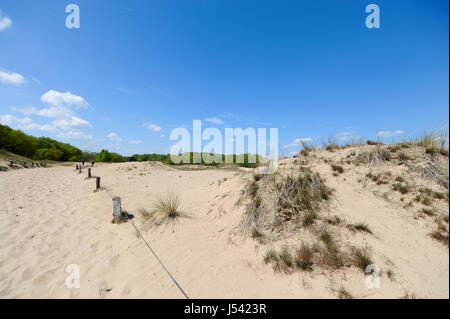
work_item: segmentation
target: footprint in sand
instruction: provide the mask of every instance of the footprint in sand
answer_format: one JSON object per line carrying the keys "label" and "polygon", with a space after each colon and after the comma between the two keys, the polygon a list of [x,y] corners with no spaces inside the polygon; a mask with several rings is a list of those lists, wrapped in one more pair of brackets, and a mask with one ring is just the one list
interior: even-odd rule
{"label": "footprint in sand", "polygon": [[52,269],[47,271],[37,276],[33,281],[33,285],[45,285],[51,282],[55,277],[56,269]]}
{"label": "footprint in sand", "polygon": [[32,278],[34,273],[31,267],[30,267],[26,269],[22,272],[22,280],[27,280]]}
{"label": "footprint in sand", "polygon": [[119,259],[119,255],[117,255],[113,257],[109,260],[109,265],[113,267],[115,267],[120,263]]}

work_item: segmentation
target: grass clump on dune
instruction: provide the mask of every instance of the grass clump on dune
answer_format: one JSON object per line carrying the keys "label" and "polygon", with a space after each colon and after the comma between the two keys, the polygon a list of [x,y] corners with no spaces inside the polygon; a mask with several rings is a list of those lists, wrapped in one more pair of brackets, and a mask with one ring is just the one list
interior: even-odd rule
{"label": "grass clump on dune", "polygon": [[368,249],[364,248],[353,248],[351,254],[353,265],[365,272],[368,265],[373,264],[373,262],[369,253]]}
{"label": "grass clump on dune", "polygon": [[161,225],[163,223],[169,223],[170,221],[174,221],[179,217],[185,216],[181,211],[181,203],[180,199],[178,195],[172,192],[169,192],[165,194],[158,196],[154,199],[152,209],[150,210],[143,208],[140,209],[141,216],[143,217],[144,221],[143,223],[144,227],[149,227]]}
{"label": "grass clump on dune", "polygon": [[347,227],[352,231],[367,232],[365,233],[373,234],[369,227],[366,224],[362,223],[356,223],[358,224],[350,225]]}
{"label": "grass clump on dune", "polygon": [[[326,186],[321,177],[308,168],[301,168],[297,171],[280,171],[271,175],[253,175],[246,185],[236,205],[240,205],[242,200],[246,199],[245,211],[240,225],[240,229],[243,234],[259,239],[265,236],[268,240],[271,236],[282,236],[298,227],[303,226],[308,227],[314,224],[324,203],[331,199],[332,190]],[[266,233],[262,236],[253,236],[257,234],[262,234],[262,229]]]}
{"label": "grass clump on dune", "polygon": [[155,212],[159,212],[169,218],[174,218],[179,216],[180,214],[180,201],[179,196],[173,193],[174,192],[170,192],[165,195],[156,198],[154,202],[154,208]]}
{"label": "grass clump on dune", "polygon": [[338,292],[338,298],[341,299],[353,299],[353,297],[345,288],[341,287]]}
{"label": "grass clump on dune", "polygon": [[339,174],[342,174],[344,172],[344,168],[342,166],[334,164],[331,164],[331,167],[333,171]]}

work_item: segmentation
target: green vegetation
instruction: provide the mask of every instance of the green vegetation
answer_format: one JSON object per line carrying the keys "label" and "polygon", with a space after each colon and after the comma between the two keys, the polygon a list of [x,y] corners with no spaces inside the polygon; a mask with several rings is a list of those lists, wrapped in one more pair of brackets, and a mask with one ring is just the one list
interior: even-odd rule
{"label": "green vegetation", "polygon": [[[69,144],[60,142],[46,137],[36,137],[26,134],[19,130],[15,130],[5,125],[0,125],[0,149],[34,160],[70,161],[75,162],[81,161],[112,162],[157,161],[169,164],[176,165],[172,162],[169,154],[135,154],[128,157],[103,149],[100,153],[83,151]],[[212,154],[207,155],[221,158],[221,163],[230,162],[238,166],[254,168],[258,166],[261,158],[259,155],[255,155],[256,163],[249,163],[250,154],[234,155]],[[200,163],[193,163],[195,153],[189,153],[190,163],[194,164],[210,166],[218,166],[219,162],[206,163],[203,159],[203,155]],[[177,165],[188,164],[186,163],[181,163]]]}
{"label": "green vegetation", "polygon": [[19,130],[15,130],[5,125],[0,125],[0,148],[13,153],[35,160],[73,161],[80,161],[82,153],[81,150],[69,144],[59,142],[50,138],[42,137],[37,138],[26,134]]}

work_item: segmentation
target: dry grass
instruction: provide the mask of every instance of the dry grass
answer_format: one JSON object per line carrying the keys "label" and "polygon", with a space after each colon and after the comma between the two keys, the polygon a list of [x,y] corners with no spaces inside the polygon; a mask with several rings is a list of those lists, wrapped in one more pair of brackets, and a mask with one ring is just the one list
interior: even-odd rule
{"label": "dry grass", "polygon": [[348,227],[351,231],[358,232],[365,232],[371,234],[373,234],[371,230],[370,229],[367,224],[362,223],[358,223],[353,225],[348,225]]}
{"label": "dry grass", "polygon": [[300,248],[296,250],[294,260],[296,267],[301,270],[306,271],[311,271],[312,269],[314,253],[314,249],[309,245],[302,242]]}
{"label": "dry grass", "polygon": [[338,298],[341,299],[353,299],[353,296],[343,287],[341,287],[338,292]]}
{"label": "dry grass", "polygon": [[366,176],[378,185],[387,184],[389,183],[389,180],[392,175],[390,172],[379,173],[375,175],[370,172],[366,175]]}
{"label": "dry grass", "polygon": [[391,156],[390,152],[383,148],[379,145],[377,145],[377,146],[370,150],[359,154],[360,155],[356,158],[355,162],[359,164],[363,164],[368,166],[371,167],[377,166],[385,163],[386,162],[391,161]]}
{"label": "dry grass", "polygon": [[436,219],[437,229],[437,230],[429,234],[432,238],[445,245],[448,247],[449,247],[449,231],[445,226],[440,219]]}
{"label": "dry grass", "polygon": [[440,154],[444,156],[448,156],[448,147],[446,147],[448,140],[448,132],[441,130],[443,131],[434,131],[425,133],[420,137],[416,140],[417,145],[421,146],[425,149],[425,153],[429,154],[433,156]]}
{"label": "dry grass", "polygon": [[331,164],[331,167],[333,171],[338,173],[341,174],[344,172],[344,168],[342,166],[334,164]]}
{"label": "dry grass", "polygon": [[351,260],[354,266],[355,266],[365,272],[368,265],[373,264],[373,263],[369,252],[367,248],[353,248],[351,252]]}
{"label": "dry grass", "polygon": [[144,220],[143,223],[144,229],[148,229],[154,226],[158,226],[162,224],[174,223],[179,217],[187,217],[187,215],[181,212],[180,208],[181,204],[179,196],[172,192],[169,192],[163,195],[158,196],[154,199],[152,208],[150,211],[142,207],[139,211]]}
{"label": "dry grass", "polygon": [[[240,198],[236,204],[239,206],[243,199],[247,199],[247,203],[245,207],[245,212],[239,227],[243,235],[256,234],[255,229],[259,235],[261,233],[260,229],[264,229],[265,234],[269,239],[271,235],[280,236],[286,231],[301,226],[309,226],[313,225],[317,218],[323,204],[331,198],[332,190],[326,186],[320,176],[307,168],[302,168],[296,171],[279,171],[272,175],[263,175],[248,182],[243,191]],[[253,237],[258,238],[261,236],[254,236]]]}
{"label": "dry grass", "polygon": [[321,260],[322,264],[330,268],[338,269],[344,266],[344,258],[334,240],[331,234],[327,231],[323,231],[319,237],[320,241],[326,246],[320,250]]}
{"label": "dry grass", "polygon": [[405,184],[398,182],[400,183],[397,183],[393,184],[393,189],[396,191],[400,192],[402,194],[406,194],[410,192],[411,190],[411,186],[407,183],[403,183]]}
{"label": "dry grass", "polygon": [[400,152],[397,157],[400,161],[405,162],[409,161],[410,160],[411,160],[410,156],[409,156],[404,152]]}
{"label": "dry grass", "polygon": [[166,194],[156,198],[154,202],[154,210],[163,214],[167,217],[170,218],[174,218],[179,216],[180,214],[180,201],[179,196],[172,192],[170,192]]}

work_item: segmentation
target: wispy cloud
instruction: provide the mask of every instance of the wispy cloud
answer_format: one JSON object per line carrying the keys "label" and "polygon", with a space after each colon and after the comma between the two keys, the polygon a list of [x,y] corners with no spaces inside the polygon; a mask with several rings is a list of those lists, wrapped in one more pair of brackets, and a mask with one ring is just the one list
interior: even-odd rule
{"label": "wispy cloud", "polygon": [[225,123],[219,118],[217,117],[209,117],[211,118],[206,118],[205,121],[211,123],[220,125]]}
{"label": "wispy cloud", "polygon": [[115,133],[113,132],[111,132],[111,133],[106,136],[111,140],[116,141],[122,141],[123,139]]}
{"label": "wispy cloud", "polygon": [[61,138],[72,139],[80,139],[89,140],[93,139],[93,137],[81,131],[69,131],[67,132],[63,132],[58,134],[57,137]]}
{"label": "wispy cloud", "polygon": [[307,137],[303,137],[305,138],[298,138],[296,139],[290,144],[283,145],[283,148],[287,148],[298,147],[303,143],[308,143],[313,141],[313,138]]}
{"label": "wispy cloud", "polygon": [[130,144],[140,144],[143,142],[140,140],[133,140],[128,142]]}
{"label": "wispy cloud", "polygon": [[26,83],[26,81],[24,77],[21,74],[17,73],[11,73],[0,71],[0,82],[1,82],[5,84],[20,85]]}
{"label": "wispy cloud", "polygon": [[7,29],[7,28],[11,27],[12,23],[13,23],[11,19],[0,9],[0,32]]}
{"label": "wispy cloud", "polygon": [[151,131],[155,132],[159,132],[161,131],[161,127],[158,126],[158,125],[146,122],[146,123],[143,124],[143,128],[144,127]]}
{"label": "wispy cloud", "polygon": [[49,124],[45,124],[41,125],[41,124],[34,123],[32,119],[28,117],[20,118],[14,116],[10,114],[5,114],[7,115],[0,115],[0,123],[4,125],[6,125],[17,128],[23,130],[38,130],[42,131],[53,132],[57,130],[58,129],[54,126]]}
{"label": "wispy cloud", "polygon": [[380,138],[387,138],[395,136],[404,134],[404,131],[401,130],[397,130],[392,132],[390,131],[378,131],[377,133],[377,137]]}
{"label": "wispy cloud", "polygon": [[360,138],[360,137],[356,131],[348,131],[346,132],[338,133],[334,136],[338,141],[345,142],[349,141],[353,139],[357,139]]}

